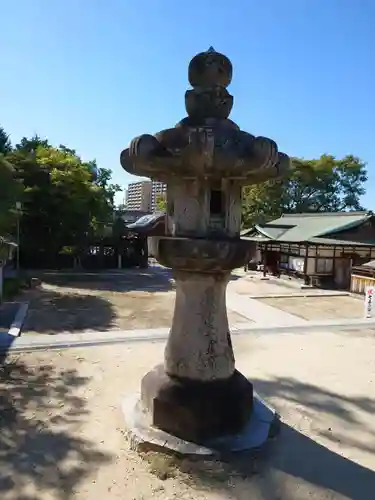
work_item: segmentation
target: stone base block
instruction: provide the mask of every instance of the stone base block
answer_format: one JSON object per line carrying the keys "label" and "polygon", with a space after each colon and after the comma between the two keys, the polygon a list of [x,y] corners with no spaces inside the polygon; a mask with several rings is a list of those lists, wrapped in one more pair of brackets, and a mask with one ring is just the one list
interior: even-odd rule
{"label": "stone base block", "polygon": [[150,423],[155,427],[185,440],[197,443],[202,443],[219,436],[236,434],[243,429],[250,417],[253,403],[253,386],[240,372],[236,371],[227,379],[210,382],[199,382],[191,380],[171,377],[166,374],[163,365],[159,365],[143,377],[141,384],[141,401],[144,409],[151,417]]}
{"label": "stone base block", "polygon": [[179,438],[172,434],[163,431],[150,424],[149,416],[143,407],[138,394],[133,394],[125,398],[122,406],[128,438],[132,449],[139,452],[156,451],[167,453],[175,453],[183,456],[220,458],[235,453],[260,449],[269,440],[277,435],[280,427],[280,421],[276,412],[268,406],[255,394],[253,401],[252,411],[249,419],[241,432],[233,435],[217,437],[201,445]]}

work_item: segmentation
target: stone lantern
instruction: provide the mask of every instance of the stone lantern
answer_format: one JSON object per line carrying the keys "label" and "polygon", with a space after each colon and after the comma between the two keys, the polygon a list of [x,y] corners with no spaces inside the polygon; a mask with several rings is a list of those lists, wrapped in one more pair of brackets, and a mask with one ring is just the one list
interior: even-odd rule
{"label": "stone lantern", "polygon": [[211,48],[206,52],[196,55],[189,64],[188,75],[192,89],[185,93],[186,117],[173,128],[164,130],[153,135],[142,135],[131,141],[130,147],[121,153],[121,164],[127,172],[167,183],[167,214],[166,235],[158,239],[156,257],[162,265],[172,268],[176,283],[176,298],[173,320],[165,351],[164,363],[156,367],[144,376],[141,385],[141,393],[131,425],[140,439],[166,443],[174,449],[173,439],[213,449],[246,431],[254,413],[253,385],[236,369],[229,329],[226,306],[226,288],[232,270],[242,266],[249,260],[248,244],[240,239],[241,211],[241,191],[243,186],[277,178],[290,168],[289,156],[279,152],[275,142],[267,138],[255,136],[243,131],[229,117],[234,100],[227,90],[232,78],[232,65],[227,57]]}

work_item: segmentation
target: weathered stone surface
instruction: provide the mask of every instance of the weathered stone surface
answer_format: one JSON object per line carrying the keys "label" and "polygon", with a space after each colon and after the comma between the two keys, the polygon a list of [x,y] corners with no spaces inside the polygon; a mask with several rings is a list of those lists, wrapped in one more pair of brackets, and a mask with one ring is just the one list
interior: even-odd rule
{"label": "weathered stone surface", "polygon": [[189,457],[201,458],[205,460],[210,457],[214,460],[235,453],[252,450],[256,451],[269,440],[277,436],[280,429],[280,419],[274,409],[268,406],[255,394],[253,401],[253,408],[249,419],[241,432],[234,435],[220,436],[207,441],[203,445],[179,438],[173,434],[164,431],[152,425],[150,421],[150,412],[145,412],[140,400],[138,394],[130,394],[123,401],[122,407],[124,415],[128,438],[132,449],[139,452],[156,451],[170,452]]}
{"label": "weathered stone surface", "polygon": [[193,57],[189,64],[188,71],[188,79],[192,87],[204,87],[209,88],[213,86],[218,86],[226,88],[231,82],[233,69],[230,61],[226,56],[215,51],[213,47],[211,47],[206,51],[200,53]]}
{"label": "weathered stone surface", "polygon": [[246,241],[240,240],[216,240],[185,238],[159,237],[156,256],[159,262],[163,265],[177,270],[207,273],[228,273],[233,269],[243,266],[249,259],[249,246]]}
{"label": "weathered stone surface", "polygon": [[231,377],[234,371],[234,357],[230,338],[226,304],[226,287],[229,278],[228,274],[217,275],[175,272],[176,292],[175,309],[170,332],[165,351],[165,368],[168,375],[204,382],[220,380]]}
{"label": "weathered stone surface", "polygon": [[[241,186],[261,182],[281,176],[290,166],[289,156],[279,152],[276,143],[268,138],[255,136],[241,130],[229,117],[234,100],[226,88],[232,79],[232,65],[227,57],[211,49],[194,57],[189,66],[189,80],[193,88],[185,93],[186,116],[173,128],[163,130],[154,135],[145,134],[134,139],[128,148],[121,153],[121,165],[130,173],[167,182],[166,235],[158,237],[154,245],[158,262],[174,270],[176,282],[176,299],[173,320],[165,351],[164,363],[147,374],[142,380],[141,413],[150,429],[200,444],[217,439],[215,446],[224,438],[224,448],[230,443],[225,436],[241,433],[248,425],[253,407],[253,392],[251,383],[235,370],[235,362],[230,337],[226,308],[226,288],[231,270],[244,265],[249,259],[249,245],[240,239],[241,215]],[[268,432],[269,424],[262,427]]]}
{"label": "weathered stone surface", "polygon": [[120,160],[124,169],[133,174],[149,176],[164,181],[198,178],[207,181],[215,181],[225,179],[235,179],[238,184],[247,185],[278,177],[284,174],[290,167],[290,160],[285,154],[279,153],[275,142],[265,137],[258,137],[240,130],[236,124],[228,119],[233,103],[233,98],[226,89],[232,78],[232,65],[227,57],[211,49],[194,57],[189,65],[189,79],[194,89],[186,91],[185,101],[188,117],[179,122],[175,128],[164,130],[154,135],[145,134],[132,140],[130,147],[122,152]]}
{"label": "weathered stone surface", "polygon": [[248,185],[279,177],[286,173],[290,166],[289,158],[275,150],[275,142],[263,137],[256,137],[245,132],[227,128],[222,122],[226,120],[215,120],[210,118],[211,126],[204,124],[198,125],[186,125],[157,134],[158,138],[148,135],[140,137],[132,141],[130,148],[123,151],[120,159],[122,167],[131,174],[145,176],[167,182],[176,177],[187,179],[197,178],[215,181],[225,179],[234,179],[241,185]]}
{"label": "weathered stone surface", "polygon": [[242,430],[250,418],[253,402],[253,392],[252,385],[243,375],[235,370],[229,378],[203,383],[194,380],[171,377],[165,372],[163,365],[160,365],[143,377],[141,388],[141,398],[142,404],[152,417],[152,425],[174,435],[178,438],[200,444],[220,436],[234,435]]}

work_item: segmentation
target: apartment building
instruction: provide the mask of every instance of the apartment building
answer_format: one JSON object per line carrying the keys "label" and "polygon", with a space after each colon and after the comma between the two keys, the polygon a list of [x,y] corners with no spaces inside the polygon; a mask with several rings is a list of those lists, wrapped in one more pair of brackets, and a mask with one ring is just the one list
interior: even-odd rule
{"label": "apartment building", "polygon": [[152,181],[151,198],[151,211],[153,212],[157,211],[157,202],[160,196],[161,197],[166,196],[166,191],[167,187],[166,183],[156,181]]}
{"label": "apartment building", "polygon": [[125,190],[124,205],[127,210],[136,210],[148,212],[153,212],[157,211],[157,202],[160,196],[166,196],[166,184],[161,182],[148,180],[149,181],[141,181],[129,184],[127,189]]}
{"label": "apartment building", "polygon": [[138,182],[130,183],[127,189],[127,193],[126,206],[127,210],[138,210],[146,212],[151,212],[152,186],[152,181],[140,181]]}
{"label": "apartment building", "polygon": [[123,191],[124,194],[122,204],[125,207],[127,205],[128,195],[128,190],[126,187]]}

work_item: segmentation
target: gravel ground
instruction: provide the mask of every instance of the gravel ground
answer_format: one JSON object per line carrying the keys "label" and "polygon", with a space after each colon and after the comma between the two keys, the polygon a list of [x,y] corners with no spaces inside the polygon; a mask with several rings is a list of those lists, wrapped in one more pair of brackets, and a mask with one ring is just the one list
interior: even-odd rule
{"label": "gravel ground", "polygon": [[321,296],[319,297],[302,297],[270,298],[256,299],[263,303],[281,310],[295,315],[307,320],[327,320],[342,319],[346,318],[351,319],[356,319],[363,318],[364,312],[364,306],[363,299],[349,296],[334,296],[330,297]]}
{"label": "gravel ground", "polygon": [[[171,326],[174,306],[175,290],[158,291],[154,290],[129,290],[119,291],[117,287],[109,288],[111,283],[90,281],[90,287],[83,288],[83,283],[75,283],[75,287],[59,284],[51,284],[43,283],[40,288],[29,293],[24,299],[30,302],[27,316],[22,329],[22,334],[55,334],[65,332],[80,332],[93,330],[102,331],[116,329],[130,330],[137,329],[167,327]],[[228,318],[231,325],[239,323],[249,323],[249,320],[234,312],[228,311]]]}
{"label": "gravel ground", "polygon": [[259,296],[260,295],[273,295],[301,293],[301,289],[295,286],[290,286],[288,281],[284,280],[261,280],[259,276],[247,276],[236,280],[232,280],[229,284],[229,289],[239,294]]}
{"label": "gravel ground", "polygon": [[298,334],[241,335],[233,338],[238,368],[252,379],[256,390],[281,413],[283,424],[280,436],[265,453],[256,458],[243,456],[227,464],[179,462],[160,455],[140,456],[129,450],[125,435],[124,422],[120,408],[123,395],[139,389],[141,377],[162,359],[164,346],[157,342],[28,353],[10,356],[0,372],[0,500],[100,500],[104,498],[127,500],[175,499],[188,500],[373,500],[375,488],[375,382],[375,331],[363,331]]}
{"label": "gravel ground", "polygon": [[301,294],[309,296],[318,294],[323,296],[332,292],[334,290],[328,290],[317,288],[307,288],[301,289],[302,281],[296,280],[295,278],[289,279],[284,276],[279,279],[271,276],[264,280],[260,273],[249,272],[240,274],[236,273],[230,283],[228,288],[239,294],[255,296],[280,295],[290,295]]}

